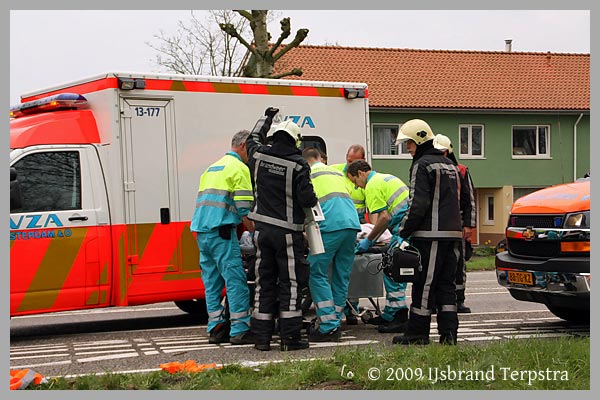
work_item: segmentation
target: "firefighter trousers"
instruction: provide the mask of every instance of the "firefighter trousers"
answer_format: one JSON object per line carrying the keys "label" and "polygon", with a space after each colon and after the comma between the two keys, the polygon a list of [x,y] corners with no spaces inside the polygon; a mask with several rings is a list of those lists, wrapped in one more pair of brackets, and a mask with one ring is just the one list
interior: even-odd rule
{"label": "firefighter trousers", "polygon": [[255,290],[254,305],[251,321],[251,329],[256,337],[257,342],[267,342],[271,340],[275,324],[275,317],[279,318],[280,335],[282,339],[291,340],[300,340],[302,325],[302,314],[301,305],[302,289],[307,286],[309,271],[309,265],[304,255],[304,240],[302,232],[293,232],[274,227],[261,227],[255,231],[254,238],[256,248],[255,279],[256,286]]}
{"label": "firefighter trousers", "polygon": [[437,323],[439,335],[457,337],[458,323],[456,300],[455,278],[457,262],[459,255],[460,240],[422,240],[412,239],[411,244],[419,250],[421,257],[422,271],[419,272],[417,281],[412,284],[412,300],[408,325],[406,332],[406,336],[429,338],[432,308],[437,306]]}
{"label": "firefighter trousers", "polygon": [[466,275],[466,263],[464,257],[465,240],[460,241],[459,256],[457,264],[455,281],[456,285],[456,289],[457,303],[464,303],[465,301]]}
{"label": "firefighter trousers", "polygon": [[[344,229],[336,231],[321,233],[325,253],[307,256],[310,264],[310,272],[309,285],[311,296],[315,305],[320,333],[329,333],[340,326],[348,290],[350,278],[354,261],[354,251],[357,231],[352,229]],[[329,277],[329,268],[331,264],[331,284]]]}
{"label": "firefighter trousers", "polygon": [[197,240],[200,252],[200,264],[205,291],[206,302],[209,318],[207,330],[209,332],[219,324],[225,322],[224,308],[221,302],[223,286],[226,290],[231,322],[230,335],[235,336],[249,330],[250,317],[249,308],[249,291],[246,274],[243,268],[239,243],[233,227],[230,240],[220,238],[218,230],[207,233],[197,233]]}

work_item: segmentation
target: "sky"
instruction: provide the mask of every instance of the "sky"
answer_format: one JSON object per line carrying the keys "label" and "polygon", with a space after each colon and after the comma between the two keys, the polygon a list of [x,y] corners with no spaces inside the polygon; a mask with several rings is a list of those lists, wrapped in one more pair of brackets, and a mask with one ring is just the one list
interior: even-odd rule
{"label": "sky", "polygon": [[[301,28],[309,28],[309,34],[303,44],[396,48],[490,51],[505,51],[505,39],[512,39],[512,52],[527,52],[590,53],[590,10],[496,10],[476,11],[454,10],[337,10],[329,11],[294,10],[290,11],[276,11],[278,17],[268,27],[274,38],[280,33],[279,19],[290,16],[293,32]],[[178,21],[189,21],[190,10],[98,10],[94,11],[68,10],[10,10],[10,105],[18,104],[22,94],[110,71],[165,72],[154,61],[157,53],[146,42],[158,44],[154,38],[161,30],[168,34],[176,32]],[[201,17],[205,11],[194,11]]]}

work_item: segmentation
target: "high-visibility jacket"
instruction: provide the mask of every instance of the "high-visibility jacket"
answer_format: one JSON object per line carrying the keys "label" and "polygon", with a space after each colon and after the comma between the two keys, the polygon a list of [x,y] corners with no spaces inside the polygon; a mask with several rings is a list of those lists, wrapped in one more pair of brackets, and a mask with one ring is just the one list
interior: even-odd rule
{"label": "high-visibility jacket", "polygon": [[26,388],[31,383],[38,384],[45,383],[46,379],[40,374],[32,370],[28,369],[22,369],[18,370],[10,370],[10,390],[22,390]]}
{"label": "high-visibility jacket", "polygon": [[197,232],[209,232],[221,226],[228,225],[238,225],[243,217],[249,213],[254,199],[249,170],[236,152],[228,152],[225,156],[210,166],[201,176],[195,211],[192,220],[190,230]]}
{"label": "high-visibility jacket", "polygon": [[342,172],[347,187],[359,218],[362,220],[365,218],[366,208],[364,188],[356,187],[348,177],[347,174],[347,164],[345,163],[340,164],[334,164],[330,166],[330,167]]}
{"label": "high-visibility jacket", "polygon": [[352,200],[345,181],[344,175],[339,171],[322,163],[318,162],[311,165],[311,180],[325,218],[325,220],[318,222],[321,232],[330,232],[345,229],[353,229],[360,230],[360,225],[357,213]]}
{"label": "high-visibility jacket", "polygon": [[368,176],[364,191],[366,200],[366,206],[369,213],[374,214],[386,210],[392,218],[389,224],[390,227],[398,224],[403,214],[399,214],[406,209],[408,200],[409,190],[402,180],[393,175],[378,173],[375,171],[371,171]]}

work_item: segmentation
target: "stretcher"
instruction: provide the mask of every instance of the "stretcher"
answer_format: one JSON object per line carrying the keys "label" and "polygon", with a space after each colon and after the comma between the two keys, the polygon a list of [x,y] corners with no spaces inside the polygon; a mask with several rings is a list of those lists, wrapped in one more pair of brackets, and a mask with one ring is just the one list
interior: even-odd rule
{"label": "stretcher", "polygon": [[[382,252],[386,249],[377,247],[375,248],[370,248],[368,252],[355,255],[354,262],[349,284],[347,306],[351,313],[360,318],[365,323],[375,315],[381,315],[381,310],[377,298],[384,296],[383,274],[381,268]],[[360,299],[365,298],[369,300],[374,309],[365,309],[360,307],[356,308],[351,304],[350,300]]]}

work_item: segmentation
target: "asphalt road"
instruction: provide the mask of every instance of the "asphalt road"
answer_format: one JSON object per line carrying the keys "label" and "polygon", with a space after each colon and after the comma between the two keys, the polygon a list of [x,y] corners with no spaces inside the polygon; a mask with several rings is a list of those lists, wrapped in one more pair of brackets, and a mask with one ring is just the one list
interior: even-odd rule
{"label": "asphalt road", "polygon": [[[343,326],[342,342],[336,343],[312,343],[310,349],[286,353],[279,351],[278,343],[274,343],[270,352],[259,352],[252,345],[238,346],[209,344],[205,325],[200,325],[193,317],[182,312],[171,302],[144,306],[58,313],[12,318],[10,325],[10,369],[30,368],[46,376],[60,376],[92,373],[158,370],[161,363],[193,359],[198,363],[219,364],[240,363],[248,366],[289,359],[304,359],[328,357],[340,346],[362,346],[373,351],[391,345],[393,334],[379,334],[373,325]],[[574,325],[556,318],[541,304],[515,301],[506,290],[498,285],[493,271],[468,273],[466,304],[472,308],[472,314],[459,314],[459,345],[474,344],[495,340],[519,339],[531,337],[589,336],[590,325]],[[432,322],[431,339],[438,340],[434,317]],[[360,304],[371,308],[368,300],[362,299]],[[379,299],[379,304],[384,305],[384,299]]]}

